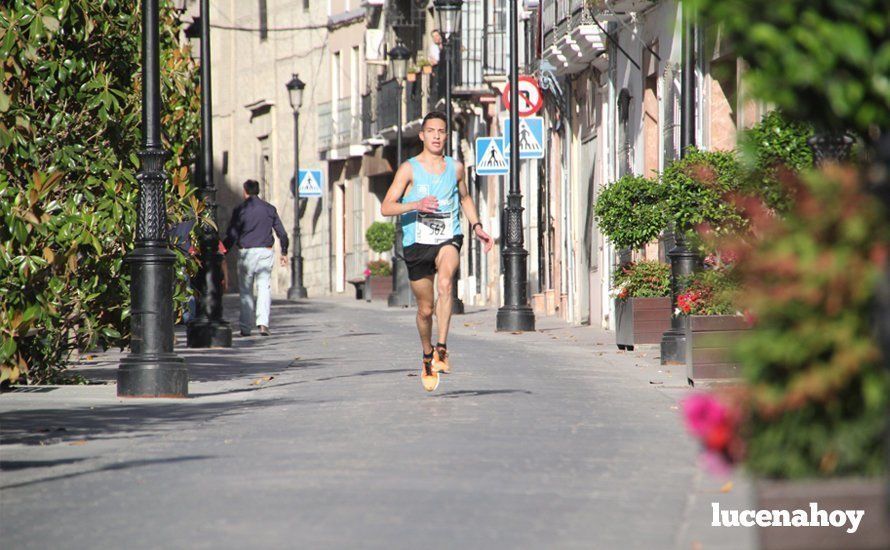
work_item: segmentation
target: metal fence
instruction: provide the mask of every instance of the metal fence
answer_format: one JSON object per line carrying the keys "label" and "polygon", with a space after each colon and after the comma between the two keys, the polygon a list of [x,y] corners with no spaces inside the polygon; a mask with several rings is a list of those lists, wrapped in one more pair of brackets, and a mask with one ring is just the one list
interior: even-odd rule
{"label": "metal fence", "polygon": [[422,118],[422,102],[423,98],[422,89],[422,84],[420,78],[414,82],[406,83],[406,106],[404,123]]}

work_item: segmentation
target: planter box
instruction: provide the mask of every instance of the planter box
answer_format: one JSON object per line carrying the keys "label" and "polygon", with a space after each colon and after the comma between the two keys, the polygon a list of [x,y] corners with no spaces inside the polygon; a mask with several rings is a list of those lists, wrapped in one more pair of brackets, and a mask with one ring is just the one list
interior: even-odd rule
{"label": "planter box", "polygon": [[387,276],[369,277],[370,297],[371,300],[388,300],[389,295],[392,293],[392,275]]}
{"label": "planter box", "polygon": [[890,548],[890,512],[888,506],[888,480],[880,478],[839,478],[837,479],[792,481],[784,480],[759,480],[755,483],[756,505],[757,510],[802,510],[810,514],[810,503],[817,503],[818,509],[830,513],[835,510],[865,510],[856,533],[846,533],[849,523],[842,527],[758,527],[759,546],[765,550],[809,550],[834,549],[857,550]]}
{"label": "planter box", "polygon": [[686,329],[686,362],[688,383],[692,385],[706,381],[730,381],[739,377],[739,365],[729,360],[729,349],[735,339],[749,329],[743,317],[736,315],[692,315],[687,318]]}
{"label": "planter box", "polygon": [[662,334],[671,327],[671,297],[655,297],[653,298],[632,298],[624,300],[615,299],[616,325],[616,344],[619,349],[633,350],[635,345],[642,344],[657,344],[661,342]]}

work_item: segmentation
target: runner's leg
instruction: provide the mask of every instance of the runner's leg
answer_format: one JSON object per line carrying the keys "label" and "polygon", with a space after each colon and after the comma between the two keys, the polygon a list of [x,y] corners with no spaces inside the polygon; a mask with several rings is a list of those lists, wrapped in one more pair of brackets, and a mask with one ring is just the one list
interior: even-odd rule
{"label": "runner's leg", "polygon": [[436,258],[436,263],[438,276],[436,285],[438,293],[436,304],[436,311],[438,335],[437,343],[447,343],[450,322],[453,304],[452,291],[452,285],[457,283],[453,279],[459,265],[459,250],[454,246],[446,243],[439,251]]}
{"label": "runner's leg", "polygon": [[431,340],[432,330],[432,321],[434,298],[434,275],[430,275],[421,279],[414,281],[409,281],[417,303],[417,312],[416,321],[424,354],[428,354],[432,352],[432,344]]}

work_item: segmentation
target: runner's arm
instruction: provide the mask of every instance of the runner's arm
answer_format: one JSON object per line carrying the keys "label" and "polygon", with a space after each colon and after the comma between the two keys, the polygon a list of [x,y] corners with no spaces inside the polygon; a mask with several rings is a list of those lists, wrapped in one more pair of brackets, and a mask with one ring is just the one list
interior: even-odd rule
{"label": "runner's arm", "polygon": [[381,215],[386,216],[395,216],[417,210],[423,212],[434,212],[437,208],[435,198],[426,197],[419,201],[415,201],[404,203],[399,202],[404,195],[407,187],[413,178],[413,172],[410,163],[405,162],[398,169],[392,183],[387,192],[381,205]]}
{"label": "runner's arm", "polygon": [[481,226],[476,224],[481,223],[479,217],[477,209],[473,200],[468,191],[468,187],[464,178],[464,168],[462,163],[457,163],[456,169],[457,173],[459,194],[461,207],[465,216],[470,224],[471,232],[475,234],[485,245],[485,251],[486,253],[492,248],[493,240],[491,236],[487,234]]}

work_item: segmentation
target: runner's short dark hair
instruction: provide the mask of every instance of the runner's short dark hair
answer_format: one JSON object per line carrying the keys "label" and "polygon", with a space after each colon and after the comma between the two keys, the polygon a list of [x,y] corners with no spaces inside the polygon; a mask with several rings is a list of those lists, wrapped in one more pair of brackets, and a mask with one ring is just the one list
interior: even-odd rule
{"label": "runner's short dark hair", "polygon": [[254,196],[258,195],[259,193],[260,186],[258,181],[251,179],[249,179],[244,182],[243,187],[244,191],[249,195]]}
{"label": "runner's short dark hair", "polygon": [[437,119],[441,120],[447,124],[447,119],[446,114],[441,111],[434,110],[429,112],[423,119],[421,128],[423,129],[428,120]]}

